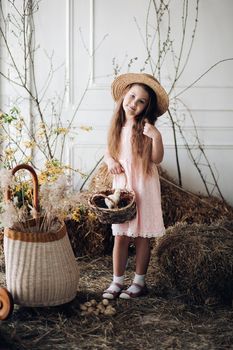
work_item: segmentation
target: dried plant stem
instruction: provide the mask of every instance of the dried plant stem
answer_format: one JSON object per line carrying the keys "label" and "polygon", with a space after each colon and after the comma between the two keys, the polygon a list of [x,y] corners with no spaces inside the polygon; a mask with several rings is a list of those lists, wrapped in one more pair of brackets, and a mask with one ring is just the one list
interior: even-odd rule
{"label": "dried plant stem", "polygon": [[187,149],[188,153],[190,156],[192,161],[198,172],[203,183],[205,188],[208,195],[209,197],[210,195],[210,193],[204,176],[199,166],[198,165],[192,152],[192,149],[187,140],[182,130],[181,126],[177,123],[175,124],[179,131],[184,141],[186,149]]}
{"label": "dried plant stem", "polygon": [[[19,79],[20,83],[15,80],[9,79],[4,73],[0,72],[1,75],[9,81],[23,88],[29,96],[34,103],[37,109],[42,123],[45,123],[38,96],[37,89],[35,73],[34,55],[33,40],[34,35],[33,16],[33,0],[24,0],[23,5],[23,11],[21,14],[16,7],[14,3],[11,3],[19,16],[22,23],[22,27],[24,44],[24,69],[22,73],[17,64],[11,49],[8,43],[7,37],[3,30],[2,26],[0,26],[0,33],[2,37],[8,54],[13,67],[17,74],[17,78]],[[45,129],[45,135],[48,154],[47,158],[52,158],[53,156],[51,151],[49,139]],[[28,82],[27,75],[28,77],[29,66],[31,67],[30,71],[32,80],[29,81],[33,83],[33,88],[28,86]],[[1,17],[6,27],[7,24],[4,15],[2,7],[1,8]],[[34,89],[35,93],[32,92]],[[11,21],[10,19],[7,20]]]}
{"label": "dried plant stem", "polygon": [[80,188],[80,190],[81,192],[84,187],[86,183],[91,176],[97,168],[98,166],[102,161],[104,157],[105,156],[102,156],[95,165],[93,169],[91,170],[86,178],[82,184]]}
{"label": "dried plant stem", "polygon": [[217,179],[214,173],[211,165],[207,157],[203,147],[201,144],[199,144],[199,148],[202,154],[203,155],[208,167],[214,182],[214,187],[216,187],[219,194],[222,199],[223,201],[224,199],[224,198],[221,191],[219,186],[218,183]]}
{"label": "dried plant stem", "polygon": [[195,85],[198,81],[199,81],[208,73],[214,68],[220,64],[221,64],[228,61],[233,61],[233,58],[227,58],[218,61],[209,68],[194,81],[185,88],[175,95],[171,97],[171,100],[176,98],[180,96],[185,92]]}
{"label": "dried plant stem", "polygon": [[[174,59],[175,71],[175,76],[173,77],[173,81],[171,85],[170,89],[168,93],[170,95],[185,69],[188,63],[189,58],[192,50],[197,28],[199,9],[199,0],[196,0],[196,10],[195,21],[191,39],[190,41],[189,48],[188,52],[185,58],[182,56],[184,56],[183,52],[184,48],[186,33],[187,29],[188,11],[188,0],[184,0],[183,5],[182,27],[182,34],[181,45],[180,50],[178,55],[177,64],[176,64]],[[182,58],[183,60],[184,58],[184,63],[182,68],[180,68]],[[172,50],[172,51],[174,55],[174,51]]]}
{"label": "dried plant stem", "polygon": [[176,128],[174,120],[170,111],[170,109],[168,109],[168,112],[170,120],[172,124],[172,128],[174,141],[175,148],[176,164],[177,168],[178,176],[179,185],[182,186],[182,179],[180,166],[179,159],[178,148],[177,141]]}
{"label": "dried plant stem", "polygon": [[[190,109],[188,107],[184,102],[180,100],[180,101],[186,109],[189,114],[190,119],[191,119],[193,124],[193,128],[195,132],[195,138],[198,144],[198,148],[203,156],[206,163],[203,165],[207,166],[211,174],[214,183],[212,184],[214,189],[215,187],[223,201],[225,199],[224,198],[220,189],[217,179],[215,175],[212,167],[209,161],[203,146],[200,140],[195,122],[192,114]],[[185,142],[185,144],[192,159],[194,164],[198,171],[200,175],[202,180],[206,185],[205,187],[207,187],[207,182],[204,176],[205,175],[201,175],[201,170],[198,163],[195,159],[194,156],[191,155],[192,151],[191,146],[189,146],[182,129],[180,125],[178,126],[180,134]],[[208,195],[212,195],[211,194],[209,190],[207,191]]]}

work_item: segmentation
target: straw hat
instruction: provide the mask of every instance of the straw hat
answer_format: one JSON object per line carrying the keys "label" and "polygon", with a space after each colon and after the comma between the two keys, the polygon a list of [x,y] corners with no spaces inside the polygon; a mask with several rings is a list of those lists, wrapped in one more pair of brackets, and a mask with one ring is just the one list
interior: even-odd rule
{"label": "straw hat", "polygon": [[114,100],[117,101],[119,100],[127,86],[131,84],[140,83],[144,84],[150,87],[155,93],[157,98],[158,110],[158,116],[160,116],[166,112],[168,108],[169,103],[169,99],[167,94],[163,87],[160,85],[159,81],[152,76],[152,75],[144,73],[127,73],[119,76],[114,80],[111,87],[112,91],[112,95]]}

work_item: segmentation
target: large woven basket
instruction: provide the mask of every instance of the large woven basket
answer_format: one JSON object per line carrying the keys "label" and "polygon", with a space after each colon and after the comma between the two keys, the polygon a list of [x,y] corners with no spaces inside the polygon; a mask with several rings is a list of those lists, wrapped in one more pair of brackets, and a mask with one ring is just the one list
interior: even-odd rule
{"label": "large woven basket", "polygon": [[90,207],[95,213],[100,222],[106,224],[114,224],[127,222],[131,220],[136,216],[137,210],[136,204],[135,195],[134,191],[129,191],[124,189],[120,191],[120,200],[117,208],[110,209],[106,206],[105,202],[105,198],[114,193],[114,190],[108,190],[97,193],[92,194],[89,198],[88,202]]}
{"label": "large woven basket", "polygon": [[[75,298],[77,292],[79,277],[79,270],[66,230],[65,224],[61,223],[60,228],[55,232],[35,232],[35,223],[43,218],[38,218],[27,221],[31,228],[31,232],[22,232],[13,228],[5,228],[4,233],[4,250],[6,270],[6,280],[7,288],[11,294],[15,303],[26,306],[32,306],[36,307],[58,305],[66,303]],[[25,169],[29,170],[33,177],[34,199],[34,208],[38,211],[39,207],[38,198],[38,181],[37,176],[33,168],[23,164],[16,167],[12,170],[13,175],[20,169]],[[7,197],[9,200],[9,192]]]}

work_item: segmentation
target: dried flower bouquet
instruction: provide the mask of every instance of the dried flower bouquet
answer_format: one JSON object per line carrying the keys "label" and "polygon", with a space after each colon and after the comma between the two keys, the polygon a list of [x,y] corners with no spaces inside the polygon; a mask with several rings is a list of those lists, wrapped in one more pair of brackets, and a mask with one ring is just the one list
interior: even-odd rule
{"label": "dried flower bouquet", "polygon": [[[9,193],[9,188],[12,195],[12,200],[8,198],[1,205],[0,223],[5,227],[17,229],[22,232],[49,232],[56,232],[61,224],[67,216],[70,211],[76,206],[79,201],[79,193],[72,193],[69,185],[67,175],[62,174],[55,180],[52,182],[43,183],[39,189],[39,196],[40,208],[35,202],[33,203],[32,193],[30,189],[30,181],[23,181],[20,185],[16,185],[16,180],[11,171],[12,170],[2,169],[0,171],[0,186],[5,199],[6,197],[6,193]],[[32,228],[30,218],[34,218],[36,223]]]}

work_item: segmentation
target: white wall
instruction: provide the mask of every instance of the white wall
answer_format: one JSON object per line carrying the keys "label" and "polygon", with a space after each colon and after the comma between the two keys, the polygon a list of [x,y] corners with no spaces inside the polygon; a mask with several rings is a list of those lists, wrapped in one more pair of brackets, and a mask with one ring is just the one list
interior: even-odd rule
{"label": "white wall", "polygon": [[[103,153],[106,143],[106,134],[114,105],[110,93],[110,86],[114,73],[113,61],[121,66],[120,74],[126,72],[131,58],[136,58],[130,67],[130,71],[138,71],[143,67],[147,54],[145,47],[146,18],[150,0],[117,0],[62,0],[58,2],[54,0],[42,0],[36,19],[36,37],[42,53],[38,58],[37,71],[41,84],[48,68],[48,62],[45,57],[44,50],[49,54],[54,50],[54,63],[58,66],[62,65],[55,75],[47,96],[49,98],[56,94],[61,94],[67,84],[65,103],[62,115],[64,122],[78,109],[67,149],[67,157],[74,167],[78,167],[87,172],[92,168]],[[232,182],[233,164],[232,160],[233,142],[233,101],[232,97],[233,87],[233,60],[219,64],[188,90],[179,96],[181,101],[176,106],[174,96],[191,84],[202,74],[218,61],[233,57],[232,35],[233,27],[231,16],[233,12],[233,1],[223,0],[220,5],[218,0],[200,1],[196,34],[188,64],[171,95],[171,111],[175,120],[178,119],[190,145],[195,144],[193,123],[185,106],[187,106],[194,120],[200,140],[217,178],[221,191],[226,199],[233,205],[233,191]],[[205,192],[197,171],[190,160],[182,140],[179,136],[178,141],[180,162],[184,187],[188,188],[196,192]],[[173,137],[168,115],[164,115],[159,121],[158,125],[163,136],[165,147],[165,157],[162,165],[173,176],[177,178]],[[171,37],[177,54],[181,44],[182,22],[182,3],[172,0],[170,10]],[[162,64],[160,80],[169,92],[174,74],[174,67],[170,54]],[[189,4],[188,26],[184,46],[185,56],[188,51],[195,19],[195,1]],[[153,29],[156,25],[152,4],[149,13],[149,40],[153,40]],[[200,166],[208,182],[212,182],[209,170],[206,166],[204,160],[200,158]],[[2,103],[7,103],[9,87],[4,84],[2,88]],[[166,36],[167,18],[161,25],[160,37]],[[79,129],[80,125],[91,125],[94,131],[87,133]],[[152,49],[152,53],[157,61],[156,36]],[[75,183],[78,187],[83,181],[76,175]],[[201,154],[197,149],[194,154],[197,160]],[[150,73],[150,66],[145,70]],[[83,100],[82,95],[87,87]],[[209,185],[210,191],[215,189]]]}

